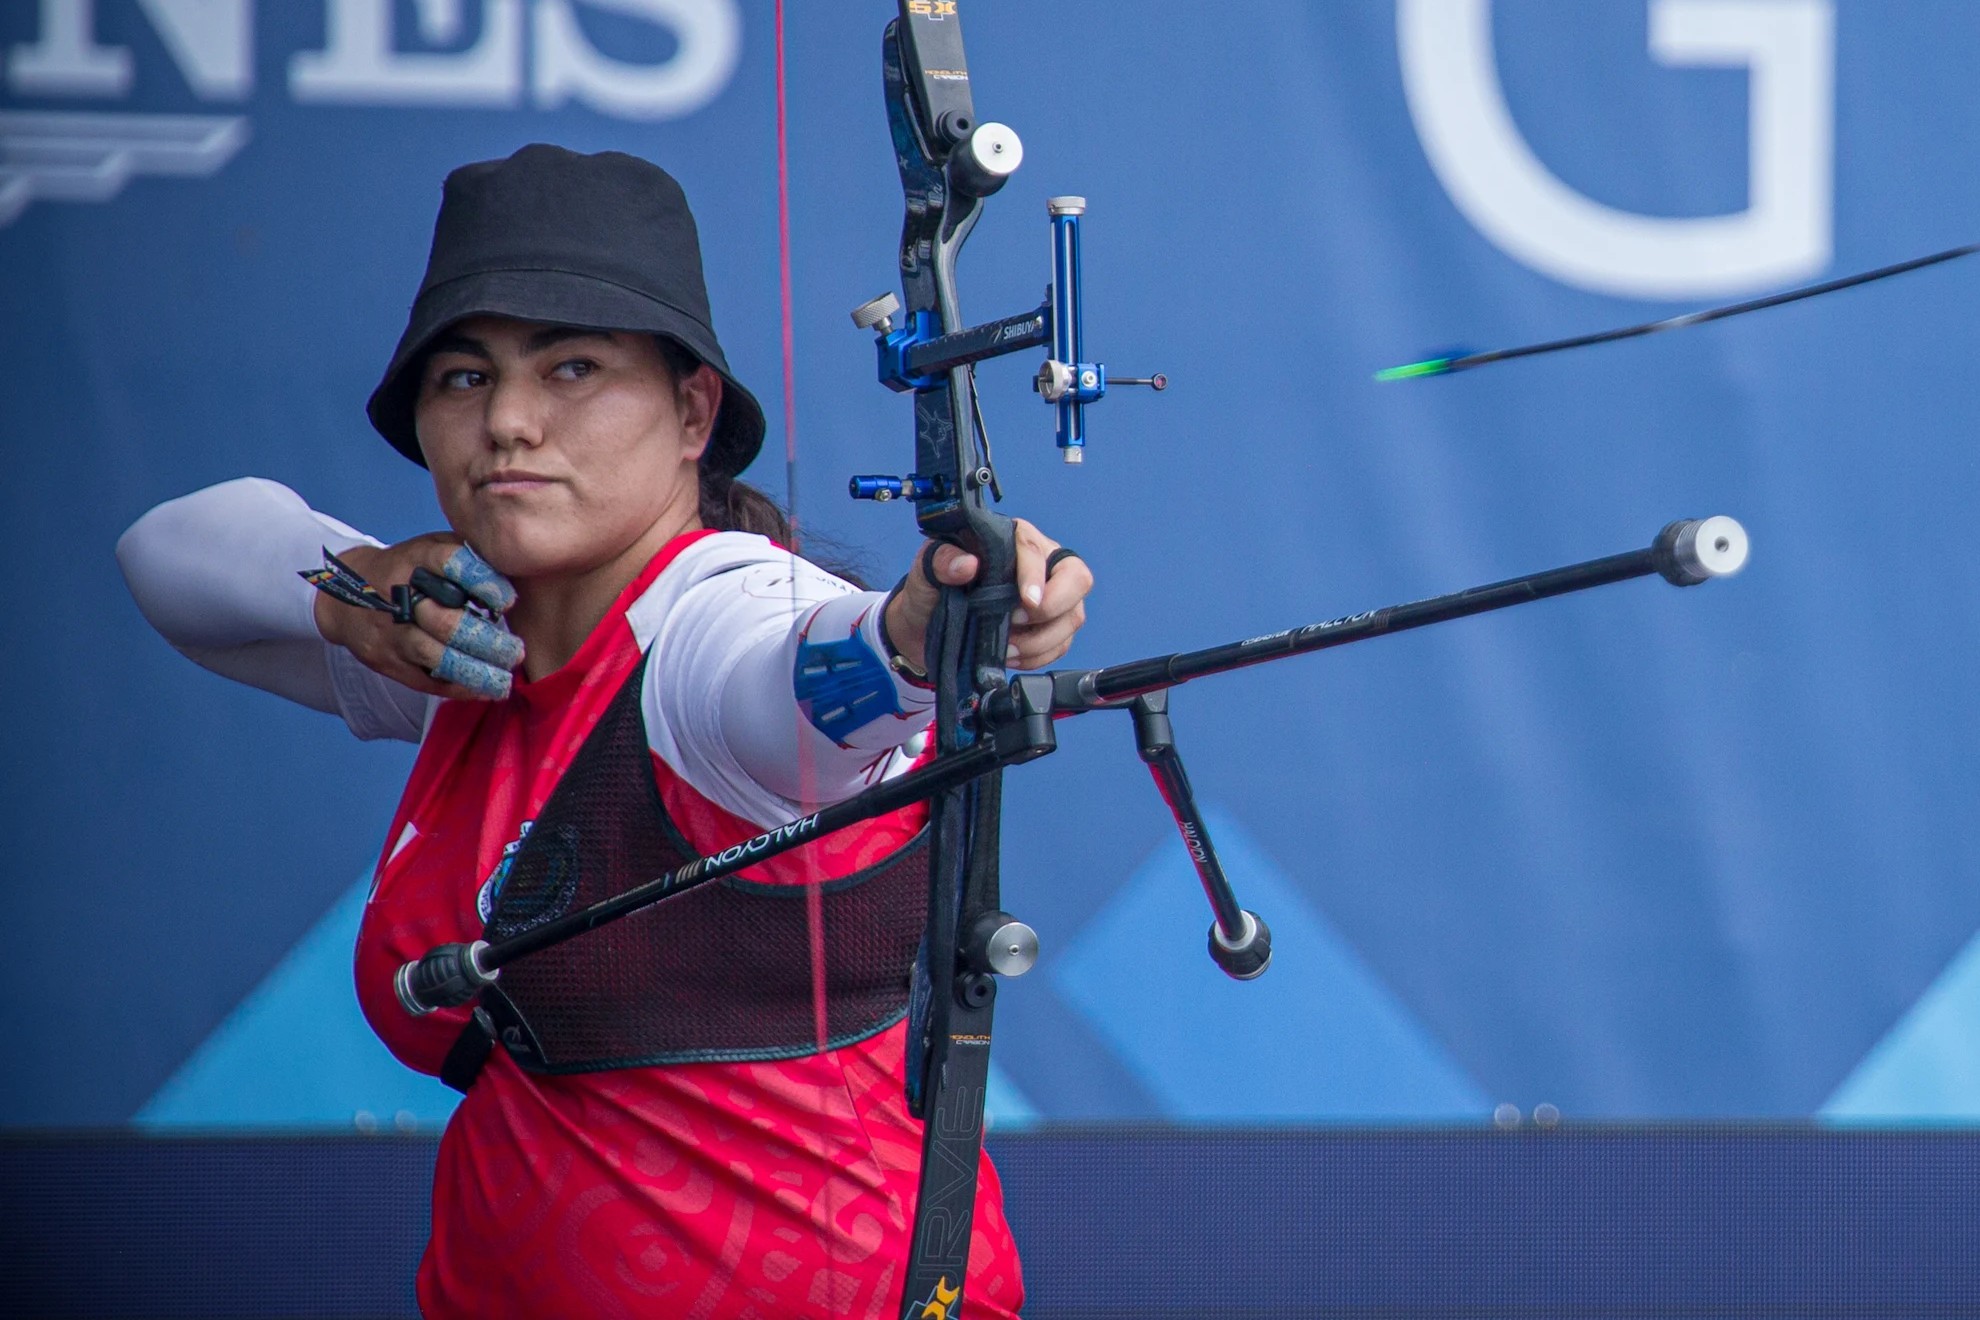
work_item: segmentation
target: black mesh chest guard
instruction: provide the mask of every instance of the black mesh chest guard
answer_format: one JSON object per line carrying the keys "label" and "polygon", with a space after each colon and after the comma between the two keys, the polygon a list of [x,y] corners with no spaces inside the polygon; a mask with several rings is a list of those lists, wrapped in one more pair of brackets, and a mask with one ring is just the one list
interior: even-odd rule
{"label": "black mesh chest guard", "polygon": [[[498,1039],[524,1068],[543,1074],[694,1062],[769,1060],[815,1053],[819,1043],[813,1001],[812,942],[804,886],[755,883],[734,877],[693,888],[626,918],[511,963],[481,1000]],[[487,939],[508,937],[654,878],[699,856],[666,813],[657,785],[641,709],[644,657],[577,753],[514,855],[485,927]],[[927,830],[874,865],[822,886],[826,1047],[837,1048],[880,1032],[905,1012],[910,972],[922,933],[927,896]]]}

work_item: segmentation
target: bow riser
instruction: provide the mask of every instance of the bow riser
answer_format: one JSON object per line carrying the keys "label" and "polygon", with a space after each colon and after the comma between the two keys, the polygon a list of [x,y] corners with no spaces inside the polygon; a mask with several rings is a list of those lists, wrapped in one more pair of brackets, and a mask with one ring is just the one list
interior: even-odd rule
{"label": "bow riser", "polygon": [[[966,1276],[975,1202],[995,991],[994,977],[965,968],[957,947],[960,933],[997,908],[1001,779],[996,772],[937,797],[931,804],[929,916],[910,1009],[909,1105],[925,1122],[920,1175],[901,1314],[912,1319],[939,1302],[939,1314],[956,1314]],[[995,481],[978,434],[973,374],[967,364],[957,364],[914,383],[915,499],[918,527],[930,539],[955,543],[979,557],[979,574],[967,591],[947,587],[929,627],[924,656],[936,685],[937,756],[957,755],[978,738],[967,714],[989,688],[1001,687],[1010,613],[1015,605],[1015,524],[986,506]],[[951,179],[950,160],[976,127],[955,6],[904,0],[882,43],[889,122],[906,203],[899,256],[907,332],[919,341],[964,330],[956,286],[957,258],[982,210],[980,189],[964,192]]]}

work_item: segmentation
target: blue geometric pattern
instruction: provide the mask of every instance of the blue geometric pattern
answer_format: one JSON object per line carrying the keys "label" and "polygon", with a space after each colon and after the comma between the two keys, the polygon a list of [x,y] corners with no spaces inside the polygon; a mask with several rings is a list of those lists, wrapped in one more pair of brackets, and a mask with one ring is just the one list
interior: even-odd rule
{"label": "blue geometric pattern", "polygon": [[[1102,906],[1158,839],[1144,780],[1113,736],[1067,728],[1063,753],[1011,777],[1011,800],[1076,808],[1010,818],[1011,903],[1044,937],[1075,1008],[1011,987],[1000,1056],[1047,1116],[1333,1111],[1362,1103],[1343,1081],[1258,1078],[1252,1096],[1205,1094],[1256,1026],[1239,1004],[1281,1006],[1310,957],[1318,992],[1345,996],[1270,1030],[1348,1034],[1288,1056],[1351,1060],[1374,1040],[1448,1042],[1492,1101],[1560,1103],[1572,1119],[1974,1115],[1969,1004],[1950,939],[1980,929],[1980,594],[1972,589],[1980,372],[1938,370],[1974,343],[1980,261],[1704,329],[1415,385],[1377,386],[1375,369],[1445,344],[1502,345],[1655,317],[1711,300],[1616,297],[1548,274],[1479,230],[1429,155],[1411,109],[1397,15],[1438,5],[1284,3],[1259,6],[1269,58],[1219,6],[1173,6],[1105,43],[1036,43],[1064,5],[978,5],[979,92],[1035,148],[1018,186],[998,198],[968,258],[971,317],[1014,311],[1040,282],[1038,201],[1049,190],[1089,194],[1114,268],[1095,306],[1098,351],[1178,369],[1204,347],[1202,328],[1243,298],[1250,389],[1176,389],[1105,420],[1083,477],[1053,476],[1021,368],[986,367],[986,408],[1013,409],[1003,449],[1010,506],[1105,560],[1081,665],[1252,634],[1636,545],[1667,517],[1722,511],[1748,521],[1759,551],[1743,577],[1692,591],[1645,581],[1189,687],[1186,737],[1204,785],[1239,812],[1298,892],[1284,899],[1239,883],[1279,931],[1280,966],[1252,986],[1223,985],[1206,964],[1206,914],[1180,868],[1143,957],[1085,941],[1108,938]],[[216,479],[266,472],[295,482],[309,503],[375,531],[435,526],[433,500],[388,448],[349,433],[423,257],[446,170],[533,139],[658,155],[681,171],[708,225],[708,267],[740,378],[776,375],[778,264],[763,259],[777,191],[760,165],[773,123],[762,24],[748,25],[738,82],[691,117],[657,127],[574,102],[364,108],[297,99],[287,78],[262,75],[205,130],[168,126],[203,96],[153,12],[251,13],[262,72],[325,43],[324,5],[98,5],[97,40],[136,61],[128,93],[0,95],[0,218],[28,135],[111,141],[137,118],[217,168],[132,180],[119,197],[28,205],[0,232],[0,409],[9,435],[5,519],[46,607],[0,620],[14,662],[8,910],[25,936],[0,968],[16,1037],[0,1075],[0,1127],[212,1120],[214,1115],[349,1124],[360,1108],[384,1125],[450,1099],[391,1064],[349,1004],[347,938],[322,944],[292,1004],[275,978],[204,1046],[201,1039],[357,874],[352,823],[388,819],[408,750],[356,746],[335,720],[233,689],[167,647],[118,582],[110,549],[146,508]],[[1969,142],[1980,5],[1496,0],[1491,82],[1534,159],[1565,188],[1612,212],[1689,224],[1754,201],[1756,97],[1769,80],[1736,67],[1671,65],[1648,45],[1654,13],[1750,10],[1762,24],[1833,11],[1833,113],[1801,116],[1833,140],[1834,186],[1811,215],[1831,231],[1836,276],[1958,243],[1980,206]],[[799,152],[791,182],[795,268],[882,283],[895,184],[886,152]],[[808,374],[806,483],[905,464],[903,419],[848,342]],[[1078,80],[1099,105],[1124,96],[1204,197],[1258,197],[1233,243],[1227,207],[1177,206],[1137,153],[1064,152],[1070,134],[1024,115],[1027,84]],[[797,48],[811,69],[870,78],[874,31],[839,6],[804,6]],[[825,97],[810,106],[817,139],[854,141],[874,128],[871,96]],[[85,6],[0,5],[0,45],[16,51]],[[320,351],[300,362],[269,316],[310,304]],[[910,551],[847,509],[876,566]],[[1083,983],[1081,960],[1108,957],[1132,985]],[[1367,1030],[1345,1023],[1356,997],[1327,986],[1373,984]],[[1355,888],[1307,872],[1302,832]],[[1868,531],[1901,527],[1903,551],[1866,551]],[[385,6],[411,42],[408,13],[460,6]]]}
{"label": "blue geometric pattern", "polygon": [[372,882],[368,873],[354,884],[213,1032],[133,1118],[137,1126],[155,1128],[268,1127],[286,1128],[437,1128],[445,1124],[460,1096],[437,1080],[404,1067],[381,1044],[365,1022],[355,996],[352,969],[358,927]]}
{"label": "blue geometric pattern", "polygon": [[1187,1121],[1489,1121],[1494,1103],[1227,813],[1209,810],[1206,824],[1242,903],[1262,916],[1273,932],[1274,961],[1259,979],[1242,983],[1229,980],[1206,955],[1209,910],[1180,836],[1172,835],[1050,965],[1054,986],[1159,1100],[1168,1116]]}
{"label": "blue geometric pattern", "polygon": [[1833,1093],[1820,1112],[1821,1118],[1840,1123],[1862,1124],[1888,1122],[1964,1125],[1980,1122],[1980,935],[1976,935]]}
{"label": "blue geometric pattern", "polygon": [[[435,1130],[444,1126],[460,1098],[452,1089],[399,1063],[374,1036],[356,1001],[352,975],[353,950],[371,882],[369,874],[353,885],[163,1085],[132,1120],[139,1127],[163,1130],[231,1128]],[[1037,1110],[1003,1072],[992,1065],[985,1119],[996,1131],[1017,1131],[1038,1122]]]}

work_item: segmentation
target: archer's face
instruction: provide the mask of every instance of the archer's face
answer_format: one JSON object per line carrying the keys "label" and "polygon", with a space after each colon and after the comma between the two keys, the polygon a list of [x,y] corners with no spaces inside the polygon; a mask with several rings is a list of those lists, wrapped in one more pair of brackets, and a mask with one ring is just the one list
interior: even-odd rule
{"label": "archer's face", "polygon": [[651,335],[629,332],[611,333],[482,316],[458,323],[438,338],[423,371],[415,417],[418,437],[448,523],[497,569],[515,581],[564,578],[591,572],[643,547],[648,555],[673,534],[698,526],[698,467],[721,397],[721,379],[707,366],[677,382]]}

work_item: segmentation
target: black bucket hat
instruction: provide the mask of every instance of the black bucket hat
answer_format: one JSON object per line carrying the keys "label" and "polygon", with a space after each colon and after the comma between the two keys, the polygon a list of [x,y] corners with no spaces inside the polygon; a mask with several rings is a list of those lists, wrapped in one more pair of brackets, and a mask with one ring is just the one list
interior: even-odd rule
{"label": "black bucket hat", "polygon": [[471,316],[492,315],[599,330],[646,332],[668,337],[721,374],[726,389],[702,466],[733,477],[757,455],[766,429],[761,406],[730,372],[712,326],[695,223],[679,183],[657,165],[617,151],[585,155],[554,146],[534,143],[501,160],[464,165],[446,178],[428,264],[405,331],[366,410],[374,427],[403,455],[424,466],[413,423],[423,351],[447,327]]}

